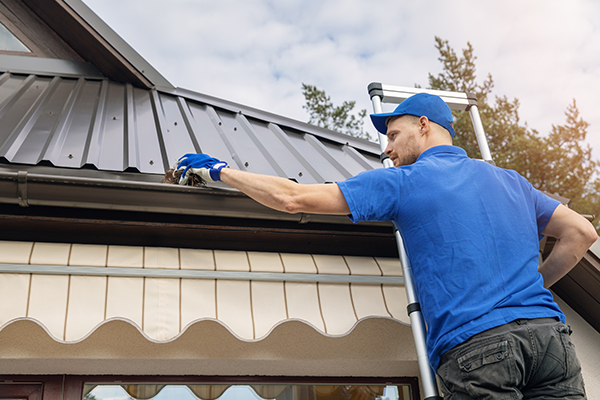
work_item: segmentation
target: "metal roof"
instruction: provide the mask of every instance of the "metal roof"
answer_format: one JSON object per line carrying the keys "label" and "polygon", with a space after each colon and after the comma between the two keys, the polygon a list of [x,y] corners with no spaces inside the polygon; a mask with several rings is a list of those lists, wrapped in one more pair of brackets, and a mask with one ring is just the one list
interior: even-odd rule
{"label": "metal roof", "polygon": [[130,172],[128,179],[158,181],[179,156],[189,152],[204,152],[221,159],[240,169],[294,179],[301,183],[320,183],[346,179],[362,171],[379,167],[378,148],[376,144],[219,99],[180,89],[142,89],[96,77],[78,77],[4,72],[0,77],[0,165],[45,166],[70,169],[60,174],[81,176],[78,171],[88,169],[115,173]]}

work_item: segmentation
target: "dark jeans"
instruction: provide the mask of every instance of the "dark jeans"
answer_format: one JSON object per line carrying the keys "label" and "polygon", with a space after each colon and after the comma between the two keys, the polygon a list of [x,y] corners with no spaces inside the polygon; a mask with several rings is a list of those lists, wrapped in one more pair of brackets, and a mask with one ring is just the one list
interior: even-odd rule
{"label": "dark jeans", "polygon": [[440,378],[440,385],[445,399],[459,400],[476,399],[586,399],[580,364],[576,356],[574,347],[570,339],[570,327],[552,318],[530,319],[520,319],[473,336],[468,340],[443,354],[437,373]]}

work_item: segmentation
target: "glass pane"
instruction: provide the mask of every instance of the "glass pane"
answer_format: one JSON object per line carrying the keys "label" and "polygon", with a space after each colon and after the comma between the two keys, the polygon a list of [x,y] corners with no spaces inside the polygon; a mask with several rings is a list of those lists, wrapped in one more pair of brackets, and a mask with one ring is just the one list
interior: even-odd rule
{"label": "glass pane", "polygon": [[247,385],[199,385],[195,384],[183,385],[137,384],[105,385],[85,384],[83,400],[140,400],[144,399],[161,400],[259,400],[359,400],[410,400],[412,396],[410,385],[389,386],[379,385],[362,386],[358,385],[269,385],[265,384]]}
{"label": "glass pane", "polygon": [[7,51],[27,52],[31,52],[20,40],[1,23],[0,24],[0,50]]}

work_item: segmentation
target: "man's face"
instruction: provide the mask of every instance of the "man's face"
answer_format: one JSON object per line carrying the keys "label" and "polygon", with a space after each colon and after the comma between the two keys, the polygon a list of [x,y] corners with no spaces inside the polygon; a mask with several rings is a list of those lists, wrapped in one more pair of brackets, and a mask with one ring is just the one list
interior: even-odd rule
{"label": "man's face", "polygon": [[385,150],[385,154],[387,154],[395,167],[411,164],[415,162],[422,152],[419,144],[421,136],[419,124],[417,119],[410,116],[396,117],[390,120],[387,126],[387,131],[386,135],[388,139],[388,144]]}

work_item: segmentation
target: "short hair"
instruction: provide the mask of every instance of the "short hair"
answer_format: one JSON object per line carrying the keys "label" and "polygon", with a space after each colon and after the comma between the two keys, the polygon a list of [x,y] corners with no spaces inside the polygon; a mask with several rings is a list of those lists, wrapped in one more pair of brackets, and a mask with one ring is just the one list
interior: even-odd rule
{"label": "short hair", "polygon": [[385,123],[386,127],[388,126],[391,121],[391,120],[403,117],[410,117],[409,120],[414,124],[418,124],[420,117],[415,116],[410,114],[405,114],[403,115],[397,115],[391,116],[387,118]]}

